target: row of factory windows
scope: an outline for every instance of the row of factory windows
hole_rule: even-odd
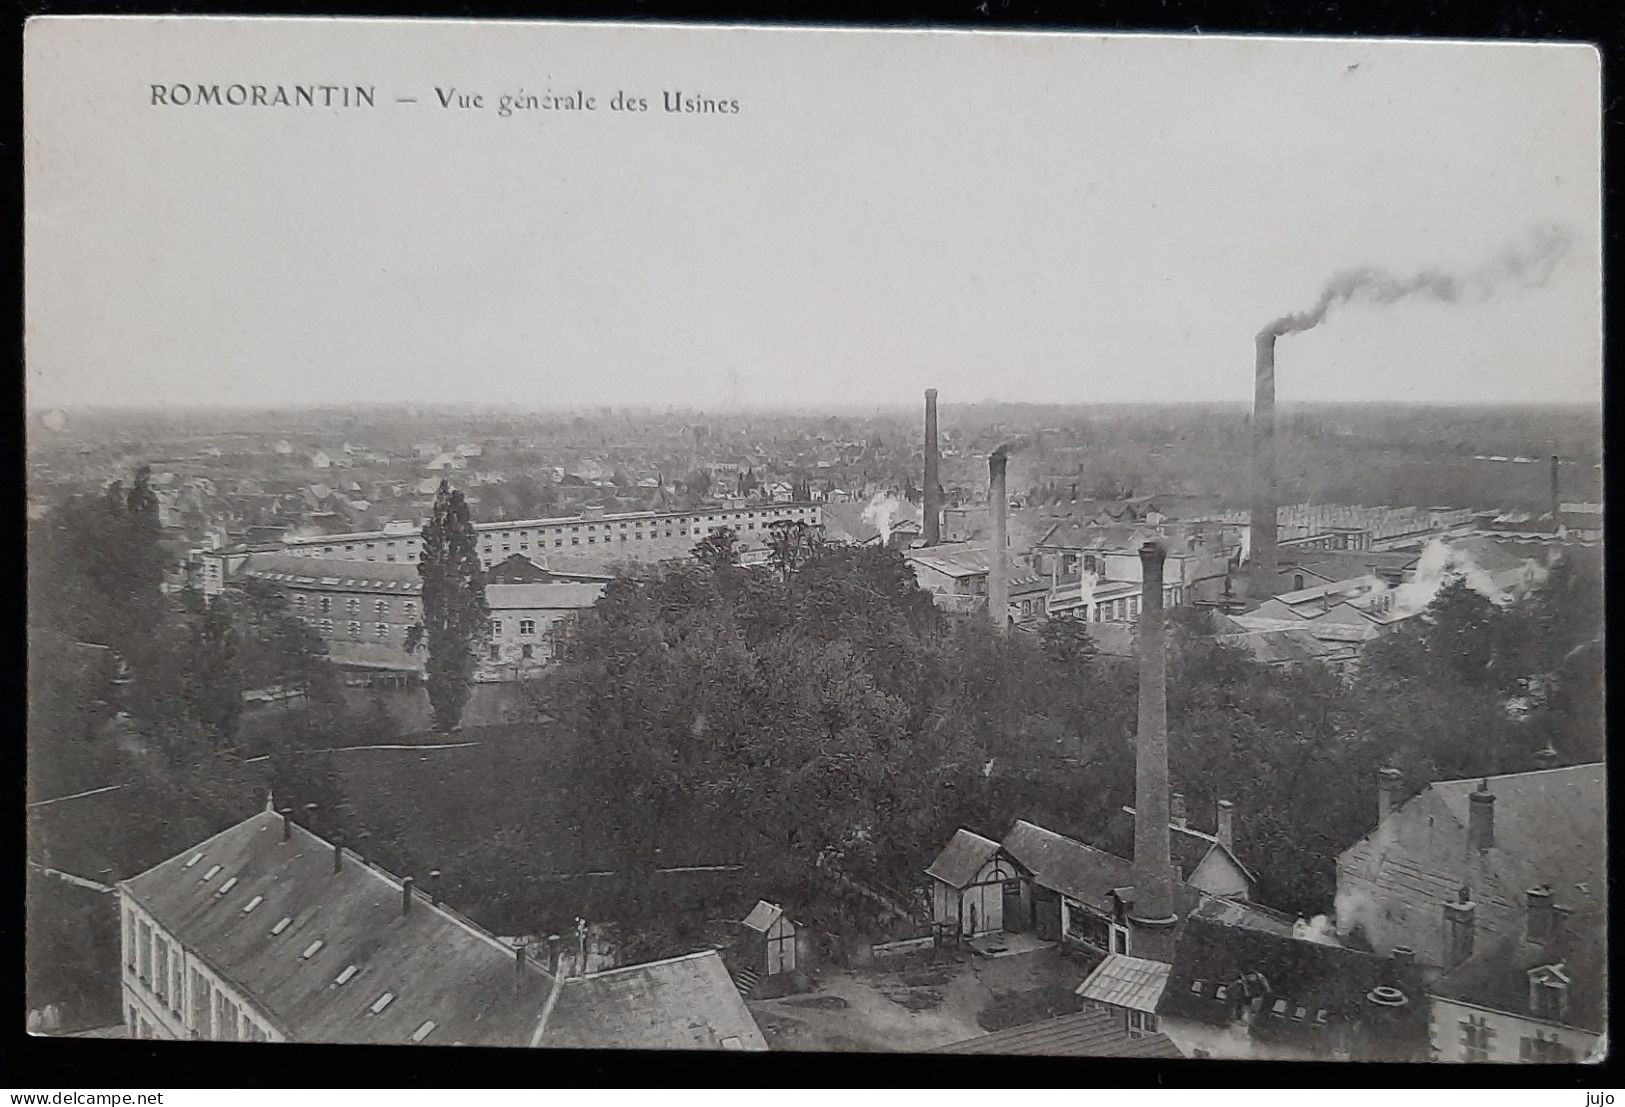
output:
[[[304,613],[308,607],[321,614],[328,614],[335,610],[334,597],[324,594],[309,599],[305,593],[296,592],[291,595],[291,603],[296,613]],[[403,620],[415,621],[417,617],[417,600],[402,600],[401,606]],[[352,596],[344,600],[344,609],[347,614],[356,615],[362,613],[364,601],[360,598]],[[374,613],[379,619],[389,618],[390,600],[378,599],[372,603]]]
[[[194,1037],[230,1041],[267,1041],[270,1030],[194,965],[188,970],[182,946],[171,941],[148,920],[126,907],[122,913],[126,966],[134,976],[142,992],[156,1002],[157,1009],[171,1012]],[[142,1038],[157,1037],[154,1026],[135,1004],[127,1005],[127,1026],[133,1037]]]
[[[645,521],[649,524],[648,537],[660,537],[663,524],[665,537],[675,537],[678,531],[686,534],[692,525],[695,536],[701,536],[697,516],[654,516],[631,520],[634,538],[643,539]],[[535,528],[539,549],[545,536],[554,536],[554,547],[561,547],[566,534],[579,534],[583,528],[590,534],[589,543],[593,543],[600,526],[604,532],[627,531],[628,521],[607,522],[583,523]],[[791,507],[755,511],[724,513],[719,518],[724,523],[756,519],[759,513],[764,520],[797,517],[805,518],[815,508]],[[499,531],[479,526],[488,554],[494,541],[512,542],[516,534],[522,550],[527,548],[531,533],[529,529],[508,529]],[[381,543],[389,561],[393,561],[398,542],[407,546],[405,554],[407,560],[414,560],[420,539],[416,536]],[[380,542],[342,543],[342,553],[373,552],[380,546]],[[340,553],[340,543],[322,545],[324,554]],[[720,516],[707,514],[705,522],[716,523]],[[756,523],[748,523],[748,529],[756,529]],[[579,544],[579,539],[572,538],[571,545]],[[504,546],[504,552],[512,552],[510,547]]]

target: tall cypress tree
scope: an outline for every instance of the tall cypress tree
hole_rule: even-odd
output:
[[[478,556],[476,536],[464,495],[441,481],[428,524],[423,528],[419,569],[422,586],[422,622],[410,630],[406,644],[410,651],[427,644],[427,688],[436,729],[448,733],[458,727],[470,696],[477,659],[477,647],[488,635],[490,617],[485,595],[485,580]]]

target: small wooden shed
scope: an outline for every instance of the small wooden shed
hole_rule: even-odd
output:
[[[741,961],[768,976],[794,971],[798,966],[797,943],[798,928],[796,923],[787,916],[779,905],[760,899],[742,923],[744,937]]]

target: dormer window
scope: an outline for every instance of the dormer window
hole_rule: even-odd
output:
[[[1568,992],[1568,981],[1561,964],[1534,969],[1529,974],[1529,1003],[1531,1014],[1536,1018],[1561,1023],[1566,1016]]]

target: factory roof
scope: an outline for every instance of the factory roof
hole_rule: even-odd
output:
[[[505,610],[578,610],[592,607],[603,593],[604,583],[564,582],[503,583],[486,584],[485,591],[488,604],[493,613]]]
[[[1030,872],[1037,883],[1101,911],[1109,911],[1109,898],[1114,888],[1132,883],[1132,862],[1112,853],[1096,848],[1023,820],[1017,820],[1004,838],[1002,845],[1005,852]]]
[[[566,980],[538,1044],[550,1048],[722,1050],[765,1051],[768,1045],[716,950],[706,950],[666,960],[618,968]]]
[[[580,976],[559,977],[445,905],[433,903],[421,890],[406,892],[400,879],[347,851],[338,856],[334,844],[266,809],[118,886],[204,964],[238,989],[279,1032],[294,1041],[393,1044],[638,1048],[766,1049],[762,1037],[715,951]]]
[[[931,1052],[988,1055],[1133,1058],[1181,1058],[1182,1054],[1169,1038],[1159,1032],[1136,1038],[1129,1037],[1118,1016],[1104,1009],[1096,1008],[1039,1022],[1011,1028],[938,1048]]]
[[[1551,886],[1556,902],[1583,915],[1602,911],[1606,904],[1606,862],[1598,845],[1608,840],[1605,815],[1606,775],[1602,762],[1553,769],[1434,783],[1431,787],[1454,818],[1465,828],[1468,820],[1469,795],[1484,784],[1495,797],[1494,840],[1491,862],[1509,888],[1516,892],[1543,884]]]
[[[1156,1013],[1221,1026],[1238,1025],[1245,1010],[1254,1011],[1246,1032],[1253,1038],[1310,1044],[1338,1038],[1351,1029],[1396,1029],[1401,1040],[1426,1044],[1427,1011],[1420,967],[1335,945],[1194,918],[1185,921]],[[1372,999],[1374,989],[1394,989],[1393,993],[1378,993],[1398,1004],[1392,1007]]]
[[[551,982],[547,974],[465,919],[415,894],[406,911],[400,880],[350,854],[334,866],[335,847],[303,827],[290,824],[284,841],[282,816],[266,809],[120,885],[159,925],[226,980],[238,987],[282,1034],[298,1042],[524,1044],[541,1011]]]
[[[1000,844],[962,828],[957,830],[949,843],[926,871],[928,875],[955,888],[963,888],[969,885],[979,871],[1000,850]]]
[[[250,553],[237,573],[240,576],[320,590],[381,592],[406,595],[422,592],[421,578],[416,563],[358,561],[320,558],[281,553]]]
[[[1531,1018],[1544,1018],[1531,1010],[1531,975],[1552,969],[1567,985],[1567,1005],[1560,1015],[1545,1020],[1601,1032],[1606,1024],[1606,984],[1605,925],[1598,917],[1569,919],[1549,943],[1528,942],[1522,929],[1497,937],[1437,981],[1430,991],[1431,995]]]
[[[960,543],[956,544],[944,544],[909,551],[906,555],[907,560],[921,565],[947,576],[958,578],[985,575],[989,570],[988,551],[983,547]]]

